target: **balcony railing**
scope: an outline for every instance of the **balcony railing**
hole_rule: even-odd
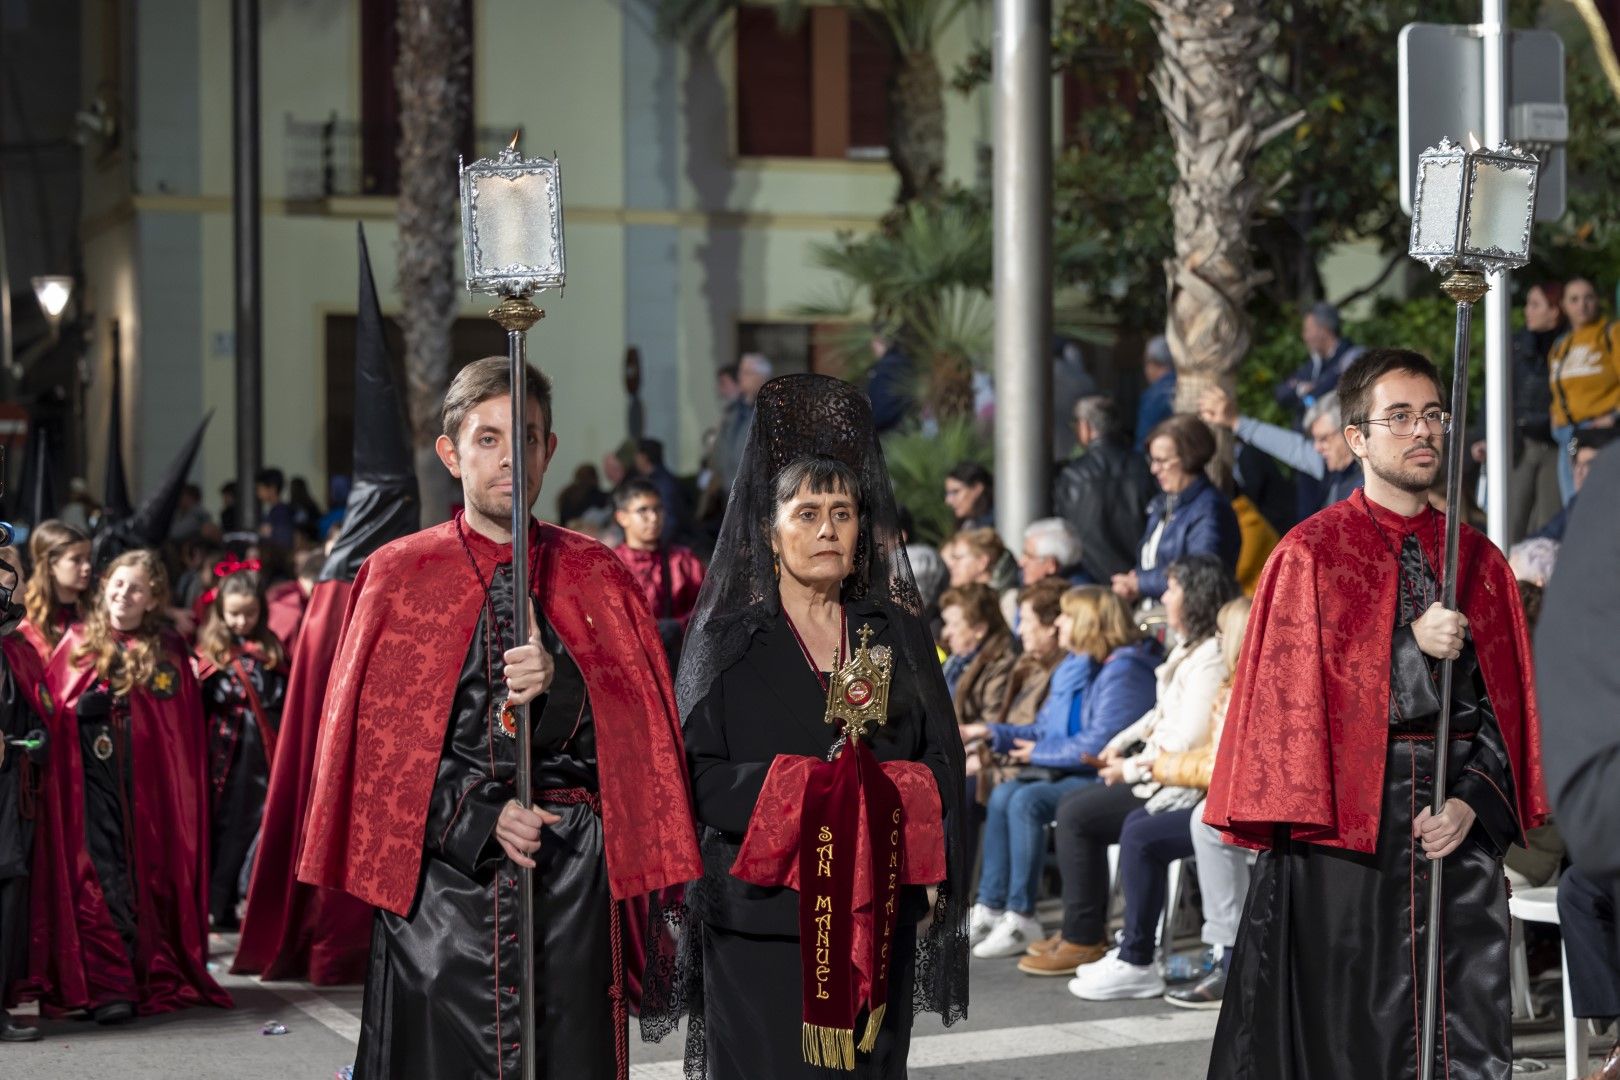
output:
[[[287,115],[285,121],[287,156],[287,195],[293,200],[365,195],[391,196],[398,195],[397,124],[386,134],[382,125],[353,120],[341,120],[335,113],[323,121],[311,121]],[[471,158],[496,157],[511,137],[514,127],[484,127],[472,130]]]

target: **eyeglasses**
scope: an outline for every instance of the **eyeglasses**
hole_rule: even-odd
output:
[[[1451,430],[1451,414],[1437,409],[1432,409],[1420,414],[1403,411],[1397,411],[1381,419],[1368,419],[1361,423],[1369,425],[1374,424],[1386,426],[1392,435],[1399,438],[1411,437],[1415,433],[1417,424],[1420,420],[1426,423],[1431,433],[1449,434]]]
[[[1178,456],[1165,458],[1154,457],[1150,456],[1148,460],[1150,468],[1155,467],[1163,468],[1178,465],[1180,460]]]

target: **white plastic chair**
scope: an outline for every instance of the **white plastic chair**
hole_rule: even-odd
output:
[[[1564,1041],[1567,1080],[1578,1080],[1586,1074],[1588,1065],[1587,1023],[1575,1015],[1571,994],[1567,950],[1561,946]],[[1560,921],[1556,902],[1557,886],[1515,890],[1509,901],[1510,914],[1516,923],[1531,922],[1558,925]],[[1515,999],[1519,997],[1522,986],[1527,1013],[1531,1007],[1528,1003],[1528,974],[1522,928],[1516,925],[1511,960]]]

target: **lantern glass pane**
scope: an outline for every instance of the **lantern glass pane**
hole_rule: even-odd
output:
[[[476,215],[478,265],[473,269],[478,275],[511,273],[531,269],[540,271],[557,270],[558,254],[554,240],[558,211],[551,175],[546,172],[526,172],[514,178],[496,175],[485,175],[476,177]]]
[[[1512,166],[1485,159],[1474,161],[1468,226],[1464,247],[1471,252],[1502,254],[1507,257],[1522,258],[1528,256],[1530,215],[1533,210],[1535,173],[1533,167]]]
[[[1415,239],[1414,250],[1449,252],[1455,250],[1458,224],[1461,210],[1462,175],[1462,158],[1425,159],[1421,165],[1421,202],[1418,208],[1418,233]]]

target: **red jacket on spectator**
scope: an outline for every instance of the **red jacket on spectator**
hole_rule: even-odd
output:
[[[694,609],[705,572],[703,564],[690,549],[677,545],[669,545],[654,551],[635,550],[622,543],[613,549],[614,553],[631,572],[641,587],[650,609],[656,619],[675,619],[684,630]]]

